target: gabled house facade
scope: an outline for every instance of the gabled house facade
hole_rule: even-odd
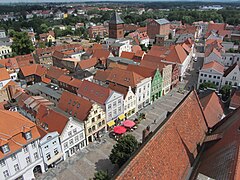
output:
[[[239,86],[240,88],[240,62],[234,64],[224,71],[224,74],[222,80],[221,86],[228,85],[233,86],[238,88]]]

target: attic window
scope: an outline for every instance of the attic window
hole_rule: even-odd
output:
[[[76,105],[76,101],[74,101],[72,105],[75,106]]]
[[[72,100],[71,102],[71,98],[68,103],[69,104],[71,104]]]
[[[30,140],[32,137],[32,135],[30,131],[28,133],[27,131],[24,135],[26,140]]]
[[[78,103],[77,106],[78,109],[80,107],[80,103]]]
[[[6,144],[2,146],[1,149],[4,154],[8,153],[10,151],[9,146],[10,145]]]
[[[69,115],[72,115],[72,111],[69,111]]]

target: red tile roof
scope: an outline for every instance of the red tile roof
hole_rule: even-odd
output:
[[[51,66],[47,71],[46,76],[51,79],[56,79],[57,80],[61,75],[69,73],[68,72],[68,71],[64,69],[61,69],[57,67],[53,66]]]
[[[108,87],[114,91],[124,95],[124,99],[125,98],[128,92],[129,88],[130,87],[126,87],[115,84],[109,84],[109,86]]]
[[[110,74],[111,71],[109,70],[104,70],[106,71],[102,70],[97,70],[95,75],[94,76],[93,80],[94,79],[100,81],[105,82]]]
[[[152,77],[153,78],[155,74],[156,70],[155,72],[155,69],[149,68],[143,66],[133,65],[128,65],[127,70],[130,71],[134,72],[146,78],[148,77]]]
[[[25,77],[31,75],[35,75],[42,76],[46,74],[47,68],[44,67],[44,66],[37,64],[31,64],[33,65],[24,66],[20,68],[21,71]]]
[[[98,59],[105,58],[105,59],[109,57],[110,53],[110,51],[103,49],[97,49],[93,51],[93,56],[91,57],[96,57]]]
[[[204,117],[199,100],[195,91],[191,91],[175,109],[165,122],[164,124],[159,126],[149,138],[142,146],[140,150],[124,165],[115,179],[119,180],[142,179],[186,179],[188,171],[189,171],[194,158],[196,158],[199,145],[202,145],[207,129]]]
[[[213,69],[217,71],[218,71],[218,72],[223,74],[224,72],[224,66],[218,62],[216,61],[212,61],[203,65],[202,69]]]
[[[78,62],[78,66],[82,69],[88,69],[95,66],[96,65],[98,61],[96,57],[95,57],[85,60],[80,60],[82,61]]]
[[[124,51],[122,52],[120,57],[122,58],[133,59],[135,55],[136,54],[132,52],[128,52]]]
[[[10,76],[7,70],[8,69],[2,68],[0,68],[0,81],[9,80],[10,78]]]
[[[79,95],[87,98],[102,105],[104,105],[109,96],[111,95],[112,91],[108,88],[104,87],[89,81],[85,80],[84,80],[82,84],[78,90],[77,92]]]
[[[201,103],[203,107],[204,114],[206,118],[207,123],[209,128],[211,128],[219,122],[222,118],[224,114],[223,105],[217,94],[214,92],[212,92],[212,93],[200,99]]]
[[[204,175],[213,179],[240,179],[240,152],[239,154],[240,148],[239,132],[240,122],[240,107],[232,113],[225,117],[222,121],[218,123],[214,129],[211,134],[221,134],[222,138],[214,142],[203,154],[200,160],[200,164],[198,172]]]
[[[122,69],[117,68],[113,68],[110,73],[110,74],[107,79],[107,81],[108,81],[122,85],[122,86],[135,88],[139,82],[140,83],[144,78],[144,77],[134,72]]]
[[[187,58],[187,54],[182,46],[178,44],[179,45],[175,45],[171,46],[169,54],[167,54],[165,58],[167,60],[165,61],[174,62],[180,64],[182,64],[185,60]]]
[[[74,87],[78,87],[77,88],[81,86],[82,82],[81,80],[73,78],[72,76],[62,75],[58,78],[58,81],[69,85]]]
[[[83,121],[87,120],[87,116],[88,116],[90,111],[92,108],[92,103],[89,101],[81,97],[66,91],[65,90],[62,94],[62,95],[59,102],[58,107],[65,112],[67,112],[69,115],[74,117],[81,121]]]
[[[2,151],[0,151],[0,159],[1,159],[21,149],[32,141],[37,139],[41,137],[37,129],[35,124],[28,119],[21,115],[20,113],[11,111],[1,110],[0,111],[0,146],[7,144],[9,145],[10,150],[11,151],[4,155]],[[32,138],[29,142],[29,139],[28,141],[24,138],[23,133],[27,132],[31,130]]]
[[[133,53],[137,53],[135,52],[140,51],[142,50],[140,46],[138,45],[133,45],[132,48],[131,48]]]
[[[48,130],[46,131],[51,132],[56,131],[60,134],[61,134],[65,127],[69,119],[64,115],[52,109],[47,108],[49,107],[43,106],[41,105],[38,110],[38,112],[36,116],[37,121],[39,121],[40,126],[44,126],[44,124],[47,124]]]
[[[16,59],[17,58],[9,58],[5,59],[1,59],[0,61],[0,64],[4,66],[4,67],[8,69],[8,68],[11,69],[18,69],[19,68],[18,63]]]

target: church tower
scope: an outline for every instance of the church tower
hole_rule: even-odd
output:
[[[120,17],[117,12],[115,12],[110,20],[109,25],[109,38],[118,39],[124,38],[124,23],[122,19]]]

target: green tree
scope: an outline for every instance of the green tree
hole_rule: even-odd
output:
[[[30,39],[27,33],[25,32],[16,32],[15,34],[14,32],[12,47],[11,45],[13,52],[14,52],[18,55],[23,55],[28,54],[34,51],[34,47],[31,40]]]
[[[95,39],[97,41],[95,42],[100,42],[101,39],[99,35],[97,35]]]
[[[110,180],[110,179],[107,172],[105,171],[99,170],[101,171],[99,171],[94,174],[94,178],[92,179],[97,180]]]
[[[125,163],[138,148],[138,142],[134,136],[130,134],[124,136],[118,140],[117,144],[114,145],[109,158],[113,164],[117,164],[120,167]]]
[[[216,85],[214,83],[210,82],[205,82],[201,84],[200,83],[199,89],[203,90],[207,88],[212,88],[216,89]]]
[[[233,88],[229,85],[224,85],[220,90],[221,95],[222,93],[222,98],[225,102],[230,96],[231,94],[231,90]]]
[[[47,25],[45,24],[41,24],[40,27],[42,31],[42,33],[47,33],[49,29]]]

